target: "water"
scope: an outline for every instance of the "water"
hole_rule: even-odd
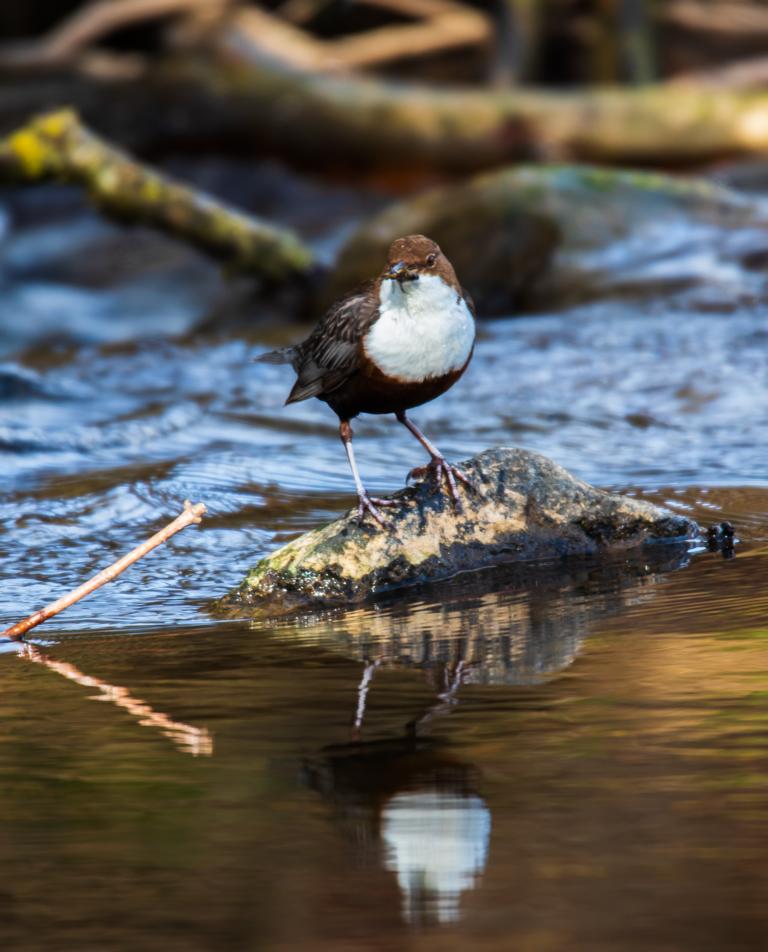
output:
[[[0,774],[4,804],[0,850],[0,937],[13,949],[531,949],[759,949],[768,941],[764,855],[768,843],[767,648],[768,495],[765,313],[760,304],[741,302],[728,313],[656,300],[605,300],[547,314],[485,323],[471,370],[452,392],[414,415],[448,456],[459,459],[494,444],[523,445],[551,456],[585,479],[689,512],[705,526],[729,518],[741,538],[736,557],[666,550],[655,557],[570,565],[528,576],[511,569],[471,576],[360,607],[258,625],[215,621],[205,609],[269,548],[351,505],[351,484],[331,413],[318,402],[280,408],[291,381],[285,369],[250,364],[252,353],[300,333],[291,327],[199,319],[221,314],[231,290],[205,262],[141,234],[112,282],[55,272],[63,241],[35,220],[6,247],[0,377],[0,586],[3,623],[11,622],[71,587],[169,521],[187,498],[207,503],[210,515],[103,589],[1,654]],[[355,426],[363,477],[374,491],[393,490],[420,459],[420,448],[393,420],[368,418]],[[71,241],[126,241],[83,213]],[[34,226],[52,255],[36,273],[23,246]],[[315,239],[333,244],[340,225]]]

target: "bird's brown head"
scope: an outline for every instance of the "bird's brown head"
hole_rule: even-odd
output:
[[[416,282],[423,275],[436,275],[443,279],[446,283],[460,291],[460,286],[453,267],[436,242],[424,235],[409,235],[396,240],[391,244],[387,256],[387,264],[383,273],[383,279],[397,280],[401,287],[411,282]]]

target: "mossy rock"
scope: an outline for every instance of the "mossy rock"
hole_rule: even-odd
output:
[[[698,537],[698,525],[689,519],[640,500],[601,491],[576,478],[548,458],[522,449],[496,448],[459,465],[475,486],[472,491],[462,490],[462,512],[456,514],[447,498],[428,481],[398,492],[392,498],[400,504],[386,511],[392,527],[386,531],[367,521],[359,525],[355,509],[333,523],[304,534],[261,560],[239,587],[218,603],[216,608],[230,614],[277,615],[303,607],[355,603],[377,593],[423,582],[447,578],[457,573],[510,562],[531,562],[627,550],[644,544],[684,540]]]
[[[669,283],[670,276],[648,257],[664,256],[665,246],[677,235],[674,252],[716,247],[727,229],[757,227],[755,211],[744,198],[707,180],[584,166],[520,166],[484,174],[459,185],[444,186],[394,204],[361,225],[344,246],[321,303],[325,306],[359,283],[380,271],[390,242],[403,234],[424,233],[436,240],[454,264],[461,281],[475,299],[480,316],[507,315],[525,306],[550,305],[573,297],[601,295],[628,284],[647,293]]]

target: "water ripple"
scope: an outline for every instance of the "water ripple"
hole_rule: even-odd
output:
[[[291,370],[253,365],[249,358],[259,346],[231,336],[82,349],[46,368],[7,361],[1,369],[11,396],[0,409],[0,536],[6,573],[2,586],[15,601],[23,578],[24,600],[30,608],[104,564],[174,515],[185,498],[205,501],[211,514],[201,529],[190,531],[82,610],[72,609],[67,625],[97,624],[143,612],[159,621],[171,601],[175,618],[197,620],[199,599],[220,594],[269,547],[351,505],[351,483],[333,415],[319,401],[283,408]],[[459,459],[492,445],[520,443],[551,456],[583,478],[608,487],[629,488],[708,522],[730,518],[746,541],[768,537],[759,489],[766,477],[762,447],[768,433],[767,356],[761,318],[749,312],[725,319],[700,314],[618,313],[606,302],[557,314],[483,324],[474,362],[464,379],[442,399],[413,413],[446,454]],[[423,451],[392,418],[365,417],[354,423],[362,475],[374,491],[396,490]],[[37,580],[56,579],[56,591]]]

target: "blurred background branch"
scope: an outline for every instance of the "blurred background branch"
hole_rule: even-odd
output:
[[[717,1],[702,2],[702,0],[672,0],[659,6],[659,14],[662,20],[686,28],[703,33],[728,34],[739,36],[757,33],[768,35],[768,9],[761,3]]]
[[[82,53],[113,33],[139,23],[177,16],[181,14],[209,19],[211,15],[222,13],[229,0],[96,0],[96,2],[88,3],[58,24],[40,40],[10,46],[1,53],[0,63],[7,67],[47,67],[71,63]]]
[[[101,139],[84,126],[73,111],[62,110],[36,118],[0,142],[0,182],[39,182],[51,179],[83,186],[103,211],[123,221],[146,223],[182,239],[233,266],[272,282],[307,275],[313,263],[313,255],[293,234],[246,215],[133,160]]]
[[[588,83],[645,83],[757,56],[768,30],[768,11],[764,4],[745,0],[680,0],[652,3],[645,0],[498,0],[494,3],[453,0],[291,0],[258,3],[245,0],[96,0],[86,3],[43,1],[26,8],[0,10],[0,36],[7,38],[0,52],[0,62],[6,68],[72,65],[98,48],[104,54],[144,56],[145,61],[181,48],[203,50],[216,32],[223,33],[241,52],[300,69],[315,71],[382,69],[414,59],[420,77],[480,82],[489,76],[506,83],[557,86]]]
[[[709,3],[686,0],[652,4],[641,0],[547,0],[501,0],[494,4],[445,0],[285,0],[281,3],[256,3],[243,0],[98,0],[82,5],[70,1],[66,17],[56,4],[43,4],[27,17],[17,9],[11,19],[20,34],[37,24],[37,36],[8,38],[0,47],[0,71],[28,79],[0,85],[0,128],[8,131],[35,111],[70,105],[81,110],[85,120],[126,146],[158,148],[171,141],[205,140],[207,147],[266,150],[294,161],[334,161],[357,166],[403,165],[452,173],[538,157],[649,164],[692,163],[768,149],[768,68],[762,48],[768,28],[768,11],[759,4],[744,2]]]

